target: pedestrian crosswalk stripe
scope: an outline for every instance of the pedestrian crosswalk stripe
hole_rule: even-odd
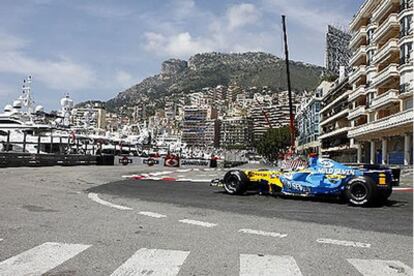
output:
[[[11,275],[15,276],[22,275],[30,275],[32,276],[41,275],[54,268],[75,256],[91,246],[90,245],[57,243],[47,242],[8,259],[0,263],[0,275]]]
[[[173,276],[177,275],[182,265],[190,252],[186,251],[141,248],[131,257],[115,271],[110,275],[113,276],[138,275],[165,276]]]
[[[240,276],[253,276],[257,275],[266,276],[298,276],[302,274],[296,262],[292,256],[280,256],[268,255],[246,254],[240,254]]]
[[[359,242],[350,241],[338,240],[321,238],[316,240],[319,243],[330,244],[346,246],[353,247],[370,248],[371,246],[371,244]]]
[[[375,259],[369,260],[371,259],[348,259],[348,262],[352,264],[362,275],[367,276],[375,276],[379,275],[390,276],[403,276],[407,275],[413,276],[413,271],[410,267],[399,261],[379,260]]]

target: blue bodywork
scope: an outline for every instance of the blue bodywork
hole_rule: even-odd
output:
[[[279,177],[283,185],[281,192],[285,194],[306,196],[327,195],[340,195],[344,191],[346,183],[352,178],[358,176],[369,176],[376,184],[378,181],[379,173],[386,173],[387,183],[391,183],[392,175],[390,170],[372,171],[360,168],[353,168],[329,159],[320,159],[315,157],[309,159],[309,167],[304,170],[280,175]],[[384,188],[387,188],[387,184]]]

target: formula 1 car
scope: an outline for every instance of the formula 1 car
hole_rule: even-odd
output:
[[[311,157],[307,168],[299,171],[288,172],[265,170],[232,170],[226,173],[223,179],[216,179],[211,181],[211,186],[223,186],[226,192],[230,194],[243,194],[249,190],[254,190],[271,194],[309,197],[320,196],[333,196],[345,198],[350,204],[362,206],[386,201],[392,192],[392,186],[395,185],[393,175],[391,169],[384,167],[369,168],[359,167],[350,167],[332,160],[319,158],[315,157]]]

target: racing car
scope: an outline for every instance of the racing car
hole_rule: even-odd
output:
[[[311,157],[308,162],[308,167],[301,170],[290,172],[267,170],[232,170],[227,172],[223,179],[216,179],[211,182],[211,186],[223,186],[226,192],[230,194],[237,195],[243,194],[249,190],[257,190],[261,193],[267,193],[277,195],[302,196],[305,197],[328,196],[333,196],[345,198],[350,204],[354,205],[363,206],[378,203],[385,202],[392,193],[392,186],[396,184],[391,169],[384,167],[354,167],[348,166],[330,159]]]

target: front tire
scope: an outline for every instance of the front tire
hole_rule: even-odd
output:
[[[376,196],[376,186],[370,178],[366,177],[356,177],[349,180],[345,187],[345,195],[351,205],[364,206],[371,204],[374,200]]]
[[[249,181],[247,176],[241,171],[237,170],[231,170],[225,174],[223,181],[224,183],[224,188],[227,193],[234,195],[240,195],[245,193],[247,189]]]

